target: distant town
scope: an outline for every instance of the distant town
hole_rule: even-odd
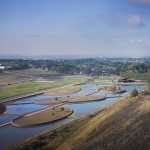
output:
[[[49,71],[57,73],[68,74],[75,74],[96,76],[103,75],[118,75],[122,72],[127,72],[132,73],[130,72],[139,73],[148,73],[150,70],[150,58],[80,58],[72,59],[58,58],[56,59],[41,59],[37,60],[31,59],[0,59],[0,72],[8,71],[12,70],[31,69],[35,69]]]

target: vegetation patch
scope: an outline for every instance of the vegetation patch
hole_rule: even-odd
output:
[[[143,80],[148,82],[149,84],[150,80],[150,73],[149,72],[147,73],[133,72],[124,72],[120,73],[120,76],[126,78],[130,78],[138,80]]]
[[[112,84],[112,81],[118,80],[119,78],[120,77],[116,75],[113,75],[109,76],[102,76],[94,78],[93,79],[88,81],[87,84]]]
[[[115,86],[106,86],[99,88],[99,91],[109,92],[118,93],[122,93],[126,92],[126,90],[119,86],[113,85]]]
[[[70,86],[62,88],[59,89],[51,90],[48,92],[44,93],[45,96],[50,95],[63,95],[76,93],[80,91],[81,91],[81,87],[79,86]]]
[[[50,105],[54,105],[59,104],[63,102],[65,102],[74,98],[76,97],[72,97],[68,96],[66,97],[58,97],[46,99],[43,99],[35,101],[35,104]]]
[[[52,150],[57,149],[62,143],[63,145],[64,139],[67,140],[69,136],[70,135],[76,130],[82,126],[86,121],[81,121],[83,122],[79,122],[75,125],[72,125],[68,127],[65,127],[65,128],[58,131],[59,132],[55,131],[51,134],[44,135],[40,136],[39,137],[36,141],[30,144],[19,147],[18,150],[30,150],[39,149],[43,149],[47,150],[45,149]]]
[[[25,127],[37,125],[44,124],[56,121],[66,117],[73,113],[73,110],[69,108],[59,107],[52,107],[54,108],[49,108],[44,110],[32,113],[22,117],[18,117],[18,118],[13,120],[13,125],[20,127]]]
[[[137,89],[133,89],[130,94],[131,97],[135,97],[138,96],[138,90]]]
[[[103,100],[106,98],[102,96],[82,96],[84,97],[81,97],[77,98],[79,97],[72,99],[74,100],[69,101],[72,103],[80,103],[87,102],[98,101]]]

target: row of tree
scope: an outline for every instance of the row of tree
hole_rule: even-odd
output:
[[[150,72],[150,59],[148,60],[143,58],[142,61],[143,62],[133,62],[128,59],[129,58],[124,59],[118,58],[120,59],[115,58],[111,59],[112,58],[86,58],[82,59],[67,59],[47,60],[42,60],[44,59],[38,60],[29,60],[3,59],[0,60],[0,64],[4,66],[8,70],[14,70],[32,68],[45,70],[54,71],[59,73],[70,74],[74,74],[78,73],[90,75],[97,76],[105,74],[118,74],[121,72],[130,72],[135,74],[136,73],[146,73]],[[136,74],[136,76],[138,75],[139,77],[139,74]]]
[[[126,78],[130,78],[138,80],[144,80],[150,82],[150,72],[148,73],[143,73],[129,72],[124,72],[120,73],[120,76]]]

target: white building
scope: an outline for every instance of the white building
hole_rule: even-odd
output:
[[[4,70],[5,68],[5,66],[0,66],[0,70]]]

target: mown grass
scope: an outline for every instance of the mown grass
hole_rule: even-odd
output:
[[[70,84],[74,84],[82,82],[86,80],[88,78],[84,77],[82,78],[80,78],[68,80],[59,80],[52,82],[34,82],[22,83],[11,85],[4,86],[0,86],[0,100],[3,99],[17,96],[21,96],[22,95],[31,93],[36,92],[43,90],[50,89],[52,88],[61,86]]]

